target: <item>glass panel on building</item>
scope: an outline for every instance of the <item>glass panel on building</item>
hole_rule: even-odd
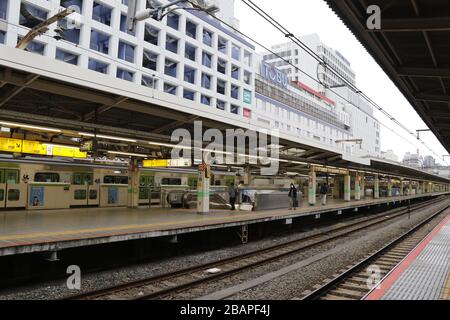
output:
[[[176,95],[177,89],[178,88],[174,85],[168,83],[164,83],[164,92],[174,95]]]
[[[219,59],[218,60],[217,67],[217,71],[223,74],[227,74],[226,73],[227,62],[225,60]]]
[[[252,84],[251,83],[251,73],[247,71],[244,71],[244,83],[248,85]]]
[[[184,81],[188,82],[192,84],[196,83],[195,82],[195,77],[196,71],[195,69],[188,66],[185,66],[184,69]]]
[[[111,25],[111,19],[112,9],[100,3],[96,2],[93,3],[93,8],[92,19],[109,26]]]
[[[84,12],[82,12],[83,6],[83,0],[61,0],[60,5],[65,8],[74,7],[76,7],[77,12],[81,14]]]
[[[63,39],[67,41],[71,42],[75,44],[79,44],[80,36],[80,28],[73,25],[69,25],[67,19],[63,19],[58,22],[58,26],[59,26],[64,30],[63,33]]]
[[[95,30],[91,30],[90,47],[92,49],[99,52],[106,54],[108,54],[109,50],[109,36],[105,34]]]
[[[116,77],[120,79],[122,79],[128,81],[133,81],[134,75],[134,73],[130,71],[118,68],[117,70]]]
[[[55,54],[56,59],[73,65],[77,65],[78,63],[78,55],[75,54],[70,52],[65,51],[60,49],[56,49],[56,56]]]
[[[218,39],[218,51],[222,53],[227,54],[228,40],[219,36]]]
[[[218,78],[217,83],[217,93],[224,95],[225,95],[226,91],[226,82],[222,80],[219,80]]]
[[[252,66],[252,54],[250,52],[246,51],[244,51],[244,64],[250,67]]]
[[[144,41],[145,41],[152,44],[156,46],[158,46],[158,42],[159,30],[147,24],[145,25],[144,36]]]
[[[45,47],[46,45],[43,43],[32,41],[27,46],[25,50],[26,51],[42,55],[44,55]],[[20,42],[21,38],[19,38],[19,40]]]
[[[194,23],[188,20],[186,22],[186,35],[192,38],[196,39],[197,37],[197,25]]]
[[[201,85],[202,87],[206,89],[211,89],[211,76],[207,74],[203,73],[202,72]]]
[[[107,74],[108,70],[108,64],[97,60],[91,59],[89,59],[88,68],[91,70],[99,72],[105,74]]]
[[[38,8],[27,3],[22,2],[21,4],[20,13],[20,17],[19,21],[20,25],[30,28],[33,28],[47,19],[48,12],[40,8]]]
[[[0,42],[1,44],[5,44],[6,32],[1,30],[0,31]]]
[[[126,15],[122,14],[121,13],[120,25],[120,29],[121,31],[129,34],[134,36],[135,34],[135,32],[133,31],[127,30],[127,26],[126,19],[127,21]]]
[[[156,71],[157,69],[157,63],[158,55],[155,53],[145,50],[144,49],[143,56],[143,67]]]
[[[201,97],[201,102],[202,104],[210,106],[211,104],[211,98],[207,96],[203,95]]]
[[[121,41],[119,41],[118,56],[118,58],[132,63],[134,62],[135,48],[134,46],[125,42]]]
[[[192,100],[192,102],[195,98],[195,92],[192,91],[187,89],[184,89],[183,93],[183,97],[186,99]]]
[[[173,77],[177,77],[177,62],[173,61],[169,59],[166,59],[165,62],[165,74]]]
[[[191,60],[194,61],[196,60],[196,50],[198,50],[194,46],[187,43],[185,45],[185,56],[186,58]]]
[[[240,60],[240,48],[237,46],[233,44],[232,47],[232,58],[236,60]]]
[[[235,99],[239,99],[239,87],[235,85],[231,85],[231,97]]]
[[[178,15],[173,13],[169,13],[167,16],[167,24],[168,26],[174,28],[172,29],[178,30],[179,28],[179,17]]]
[[[141,85],[151,88],[156,88],[157,84],[157,79],[153,78],[155,77],[150,77],[143,75],[141,81]]]
[[[0,0],[0,19],[5,19],[6,21],[7,11],[7,6],[8,4],[7,0]]]
[[[231,72],[231,77],[237,80],[239,80],[239,74],[240,70],[239,67],[235,66],[236,65],[232,65]]]
[[[206,29],[203,29],[203,43],[209,46],[212,46],[212,41],[213,33],[210,31]]]
[[[216,100],[216,108],[221,110],[225,110],[226,106],[226,103],[225,102],[220,100]]]
[[[166,35],[166,49],[174,53],[177,53],[178,51],[178,39],[175,38],[169,35]]]
[[[233,105],[231,105],[230,110],[231,113],[235,114],[239,114],[239,106]]]
[[[202,64],[207,67],[211,68],[212,64],[212,55],[208,53],[204,52],[202,54]]]

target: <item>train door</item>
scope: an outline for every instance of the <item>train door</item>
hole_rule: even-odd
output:
[[[21,208],[26,207],[27,191],[25,183],[20,183],[19,174],[20,171],[17,169],[0,169],[0,206],[7,208]]]
[[[73,174],[71,190],[72,188],[72,195],[71,206],[92,206],[100,204],[99,203],[98,188],[99,187],[93,184],[93,172],[77,172]]]
[[[141,175],[139,180],[139,203],[142,204],[148,204],[150,195],[149,193],[151,189],[152,191],[152,200],[156,198],[157,199],[159,199],[159,196],[155,195],[155,191],[157,190],[154,190],[155,186],[155,177],[153,176],[145,175]]]

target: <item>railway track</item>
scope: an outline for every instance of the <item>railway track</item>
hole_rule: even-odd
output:
[[[67,297],[65,299],[87,300],[120,299],[152,299],[163,298],[175,293],[182,291],[235,274],[239,273],[258,266],[264,265],[283,258],[349,235],[371,227],[397,218],[420,209],[431,206],[441,207],[449,202],[444,198],[439,198],[413,205],[409,209],[403,207],[394,209],[374,216],[367,219],[329,230],[325,232],[309,236],[299,239],[253,251],[245,254],[183,269],[178,271],[160,275],[108,288]]]
[[[438,210],[431,216],[421,222],[381,249],[371,254],[355,265],[349,267],[334,278],[330,280],[326,280],[324,284],[316,286],[315,290],[304,292],[303,300],[361,300],[389,273],[423,240],[423,235],[419,234],[420,230],[443,212],[450,207],[450,205]]]

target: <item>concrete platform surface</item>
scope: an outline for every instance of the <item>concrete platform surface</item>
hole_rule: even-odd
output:
[[[448,216],[401,262],[382,280],[378,287],[366,296],[365,300],[450,300],[450,210],[447,210]]]
[[[138,239],[171,235],[273,221],[355,208],[371,206],[389,202],[396,202],[425,196],[426,195],[417,195],[400,197],[384,198],[375,200],[371,198],[358,201],[345,202],[341,200],[330,200],[326,206],[319,205],[311,206],[304,202],[296,211],[284,210],[275,210],[256,212],[214,210],[208,215],[198,215],[195,210],[148,208],[131,209],[127,208],[91,208],[56,210],[12,211],[0,212],[0,256],[24,253],[59,250],[67,248]],[[437,196],[445,193],[426,194],[427,196]]]

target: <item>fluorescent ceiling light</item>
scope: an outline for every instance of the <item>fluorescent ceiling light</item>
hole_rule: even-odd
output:
[[[59,133],[62,132],[60,129],[57,129],[45,127],[31,125],[16,123],[12,122],[0,121],[0,124],[3,125],[13,127],[18,127],[22,128],[33,129],[42,131],[55,132]]]

